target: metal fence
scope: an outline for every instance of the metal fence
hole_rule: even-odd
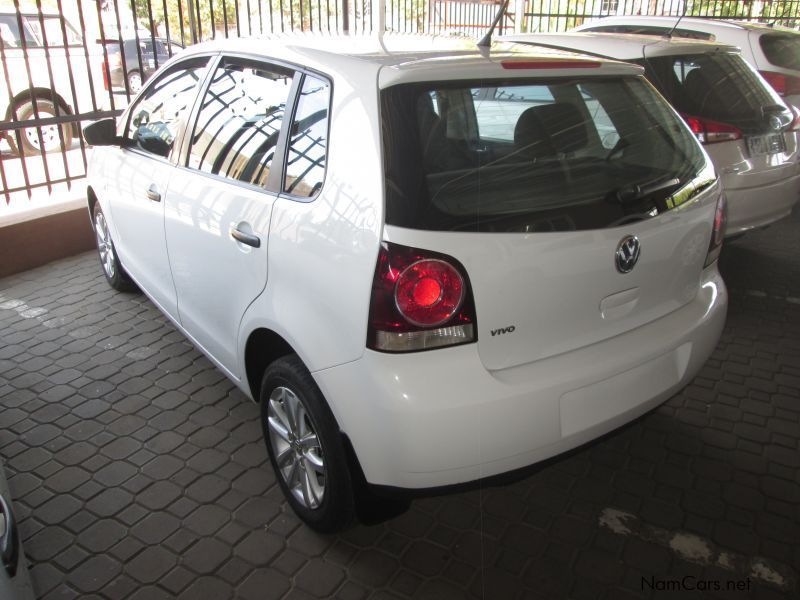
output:
[[[481,36],[493,19],[500,4],[493,1],[435,0],[26,0],[5,0],[7,9],[0,8],[0,173],[6,204],[13,198],[29,198],[37,188],[51,192],[86,176],[87,148],[80,132],[83,123],[119,113],[154,70],[181,47],[213,38],[299,31],[321,33],[366,33],[378,30]],[[800,22],[800,0],[694,0],[685,5],[684,0],[512,0],[499,25],[501,31],[563,31],[590,19],[614,14],[687,15],[768,21],[793,26]]]

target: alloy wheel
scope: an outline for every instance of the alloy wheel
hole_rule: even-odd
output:
[[[269,438],[280,474],[289,491],[302,506],[311,509],[317,509],[324,499],[326,472],[323,453],[313,422],[305,407],[297,394],[287,387],[279,386],[272,391],[268,403],[268,426]]]
[[[109,279],[113,279],[115,272],[114,250],[107,224],[102,212],[98,212],[95,218],[95,229],[100,260],[103,266],[105,273]]]

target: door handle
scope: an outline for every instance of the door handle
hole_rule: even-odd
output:
[[[161,202],[161,196],[156,187],[154,183],[147,189],[146,194],[148,199],[155,202]]]
[[[2,558],[3,566],[10,577],[14,577],[17,570],[19,558],[19,536],[16,521],[10,506],[2,495],[0,495],[0,509],[5,520],[5,530],[0,542],[0,554]]]
[[[236,228],[232,228],[230,233],[233,238],[239,242],[255,248],[259,248],[261,244],[260,238],[258,236],[248,233],[242,231]]]

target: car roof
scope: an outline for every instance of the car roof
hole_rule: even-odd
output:
[[[677,27],[686,29],[688,25],[701,26],[703,31],[724,30],[747,30],[763,32],[773,31],[798,34],[798,32],[792,29],[778,25],[773,25],[766,23],[732,20],[709,19],[700,17],[682,17]],[[679,16],[652,16],[633,15],[629,16],[612,16],[600,18],[587,22],[576,28],[578,30],[603,24],[623,24],[657,24],[667,26],[674,26],[678,20]]]
[[[735,46],[720,43],[681,38],[668,39],[645,35],[590,32],[569,32],[556,34],[523,34],[508,36],[501,38],[546,47],[553,47],[571,49],[589,54],[593,53],[600,56],[611,57],[617,60],[635,60],[643,57],[645,49],[648,57],[722,52],[739,53],[739,49]]]
[[[402,82],[439,80],[473,79],[485,77],[506,78],[541,76],[544,68],[548,76],[583,75],[641,74],[638,67],[610,60],[600,60],[571,52],[496,41],[487,49],[478,48],[473,38],[448,36],[394,34],[361,36],[293,34],[250,38],[235,38],[211,41],[192,46],[180,54],[183,58],[199,52],[221,51],[259,55],[346,77],[369,68],[379,74],[379,88]]]

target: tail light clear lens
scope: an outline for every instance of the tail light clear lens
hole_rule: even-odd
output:
[[[800,94],[800,78],[775,72],[765,71],[759,71],[760,75],[764,78],[779,95],[783,96]]]
[[[727,220],[727,201],[723,192],[719,197],[717,202],[712,229],[712,234],[709,248],[704,266],[707,267],[717,260],[721,251],[726,230]]]
[[[683,118],[688,125],[695,136],[701,143],[706,144],[737,140],[743,137],[741,130],[733,126],[698,117],[682,114]]]
[[[409,352],[473,342],[476,338],[474,302],[465,270],[454,258],[434,252],[384,242],[380,250],[373,283],[370,307],[367,346],[372,349],[387,352]]]

